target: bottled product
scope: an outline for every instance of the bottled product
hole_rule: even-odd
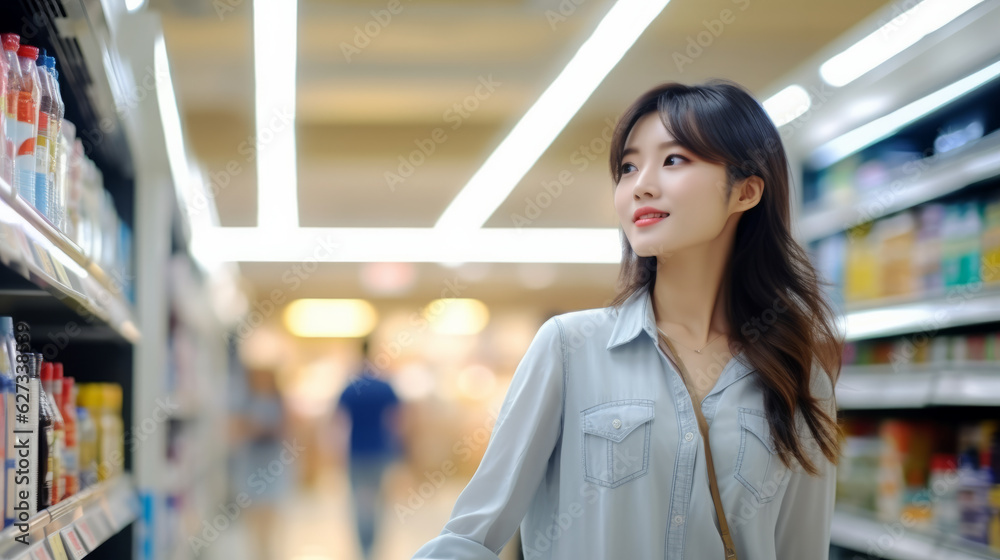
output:
[[[934,497],[932,505],[934,525],[937,530],[944,534],[956,534],[958,530],[959,518],[959,511],[957,497],[957,483],[958,477],[956,456],[949,454],[936,454],[932,459],[929,485]]]
[[[941,229],[943,224],[945,208],[942,204],[927,204],[919,209],[919,218],[918,249],[915,256],[918,289],[926,293],[932,293],[940,289],[943,285],[941,268],[942,258],[942,250]]]
[[[8,153],[7,134],[8,106],[7,102],[8,82],[10,78],[9,64],[6,56],[0,56],[0,179],[9,186],[13,186],[12,173],[13,160]]]
[[[90,410],[84,405],[76,407],[78,431],[79,471],[79,490],[83,490],[97,483],[97,427],[91,416]],[[78,397],[81,403],[84,399],[85,387],[81,385],[78,389]]]
[[[1000,284],[1000,197],[995,196],[984,204],[984,220],[981,240],[983,265],[981,269],[981,280],[988,285],[995,285]]]
[[[124,426],[121,415],[122,399],[121,385],[111,383],[104,383],[101,388],[103,416],[100,429],[101,437],[99,453],[100,465],[107,468],[100,468],[98,474],[100,480],[105,480],[121,473],[123,469],[124,451]]]
[[[51,197],[49,181],[49,171],[53,145],[53,130],[57,118],[51,77],[46,69],[45,56],[42,52],[35,60],[36,85],[40,95],[36,142],[35,149],[35,206],[43,216],[49,216]]]
[[[896,215],[879,221],[880,229],[880,250],[879,261],[882,268],[880,292],[880,297],[902,296],[911,294],[916,291],[913,281],[915,277],[913,259],[916,240],[916,225],[915,220],[911,212],[902,212]]]
[[[19,99],[22,88],[22,79],[19,61],[17,55],[20,39],[19,35],[7,33],[0,36],[3,46],[4,67],[6,75],[4,94],[5,100],[5,123],[3,152],[5,165],[4,176],[15,193],[19,192],[19,180],[16,176],[15,169],[16,144],[15,140],[17,136]]]
[[[12,317],[0,317],[0,406],[3,410],[0,414],[0,425],[3,429],[3,463],[2,480],[0,480],[0,504],[3,504],[3,527],[10,525],[14,522],[14,491],[13,480],[15,467],[13,423],[14,419],[14,376],[15,372],[14,351],[14,334]]]
[[[28,446],[34,459],[29,466],[29,475],[27,481],[31,488],[28,492],[30,506],[29,513],[33,514],[48,506],[48,487],[46,483],[46,475],[48,468],[49,444],[52,438],[51,416],[47,413],[47,409],[44,405],[45,400],[41,396],[40,365],[39,354],[29,353],[28,358],[29,384],[29,416],[34,423],[32,427],[32,441]],[[21,493],[20,486],[17,493]]]
[[[36,205],[36,172],[35,151],[38,128],[39,105],[41,100],[41,93],[36,65],[38,48],[22,44],[17,51],[21,72],[21,89],[18,102],[18,117],[15,140],[17,148],[15,159],[15,173],[17,177],[17,189],[20,196],[32,205]]]
[[[980,468],[976,459],[976,453],[973,449],[960,455],[959,470],[959,486],[957,492],[957,500],[959,508],[959,533],[961,537],[970,541],[982,544],[988,544],[988,532],[990,517],[989,497],[988,495],[992,482],[990,473],[988,469]]]
[[[53,473],[55,434],[54,418],[47,393],[44,388],[41,378],[41,371],[43,363],[43,354],[34,354],[36,363],[33,374],[37,387],[37,396],[33,395],[32,400],[37,399],[39,414],[38,441],[38,481],[36,489],[37,510],[40,511],[52,505],[51,500],[51,494],[53,482]]]
[[[57,228],[62,229],[62,221],[65,212],[64,208],[65,200],[63,195],[60,191],[62,185],[56,181],[58,170],[58,160],[64,145],[61,141],[62,122],[65,114],[65,107],[58,80],[58,72],[55,67],[57,62],[54,57],[49,56],[45,57],[45,69],[48,76],[47,80],[52,93],[52,99],[53,117],[49,124],[50,140],[48,181],[50,195],[48,205],[50,212],[48,216],[50,220]]]
[[[63,499],[71,497],[79,491],[79,478],[80,474],[78,448],[78,425],[76,411],[76,390],[73,377],[64,377],[62,381],[62,389],[60,406],[63,414],[64,420],[66,440],[64,460],[64,484],[65,492]]]
[[[45,393],[44,397],[49,407],[52,418],[53,438],[50,448],[50,474],[46,476],[51,480],[49,503],[54,504],[58,503],[63,492],[63,482],[62,461],[65,433],[64,423],[62,415],[58,408],[54,393],[56,384],[53,363],[44,363],[42,371],[42,383]],[[59,384],[61,392],[61,378]]]

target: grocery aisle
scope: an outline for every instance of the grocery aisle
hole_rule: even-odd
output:
[[[732,78],[759,100],[789,156],[792,233],[816,267],[845,343],[836,395],[844,438],[830,538],[830,560],[999,560],[1000,546],[1000,45],[1000,0],[675,0],[332,2],[325,0],[11,0],[0,2],[0,495],[0,558],[16,560],[360,560],[349,468],[352,457],[368,475],[389,456],[375,560],[405,560],[443,528],[460,493],[478,468],[512,379],[542,325],[554,315],[609,306],[621,286],[623,221],[607,173],[617,119],[638,94],[657,83]],[[739,332],[750,339],[786,319],[779,308],[762,308]],[[762,468],[778,464],[767,438],[741,420],[741,447],[758,440]],[[686,184],[664,166],[659,205],[681,204]],[[669,245],[670,214],[640,225]],[[774,145],[745,155],[765,170]],[[500,558],[520,560],[520,539],[516,533]],[[621,442],[587,431],[589,440],[616,450]],[[606,33],[619,16],[630,32]],[[668,153],[671,166],[699,158]],[[737,465],[734,477],[759,500]],[[590,47],[616,57],[588,60]]]

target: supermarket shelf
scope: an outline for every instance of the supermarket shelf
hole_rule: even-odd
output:
[[[0,241],[0,262],[51,293],[84,316],[95,316],[108,325],[128,342],[137,343],[140,338],[131,307],[124,297],[123,291],[99,265],[86,256],[78,246],[59,231],[43,216],[19,197],[13,194],[10,185],[0,179]]]
[[[1000,406],[1000,363],[959,363],[935,364],[848,366],[842,368],[836,391],[838,405],[841,410],[920,408],[934,406]]]
[[[872,514],[858,510],[838,507],[834,514],[831,529],[831,543],[843,548],[891,560],[997,560],[1000,555],[991,552],[988,547],[964,541],[957,536],[927,533],[908,528],[900,522],[894,523],[884,523],[877,521]]]
[[[76,559],[82,556],[72,553],[69,547],[74,546],[85,555],[135,520],[139,511],[139,505],[131,479],[127,474],[102,482],[36,514],[28,520],[27,545],[14,539],[24,535],[16,524],[6,528],[0,534],[0,558],[11,559],[37,558],[30,553],[37,547],[45,547],[51,557],[60,557],[57,553],[53,554],[53,547],[61,547],[67,558]]]
[[[887,187],[862,195],[857,195],[839,204],[823,204],[822,208],[805,208],[798,220],[800,241],[806,243],[837,233],[855,225],[876,219],[938,198],[980,181],[1000,176],[1000,133],[993,133],[975,143],[940,156],[933,156],[927,167],[890,181]]]
[[[947,293],[881,300],[861,306],[852,306],[840,317],[841,328],[845,330],[845,339],[849,341],[923,332],[929,334],[945,328],[1000,321],[1000,291],[994,288],[978,288],[970,286],[952,288]]]

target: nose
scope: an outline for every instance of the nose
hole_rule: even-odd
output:
[[[638,200],[644,197],[656,197],[659,193],[659,187],[657,180],[656,169],[653,167],[646,167],[638,171],[633,187],[633,195],[634,199]]]

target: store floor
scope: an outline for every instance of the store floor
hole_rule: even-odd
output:
[[[309,488],[300,488],[281,502],[277,510],[277,520],[271,528],[275,551],[269,558],[254,554],[253,530],[245,522],[230,527],[200,558],[211,560],[231,560],[235,558],[256,560],[361,560],[360,547],[355,529],[348,478],[345,470],[330,468],[323,471]],[[439,533],[447,521],[454,503],[467,481],[459,479],[446,481],[413,515],[400,520],[393,505],[405,503],[412,483],[402,468],[389,471],[385,478],[385,503],[373,560],[407,560],[425,542]],[[515,558],[515,551],[508,546],[502,558]]]

